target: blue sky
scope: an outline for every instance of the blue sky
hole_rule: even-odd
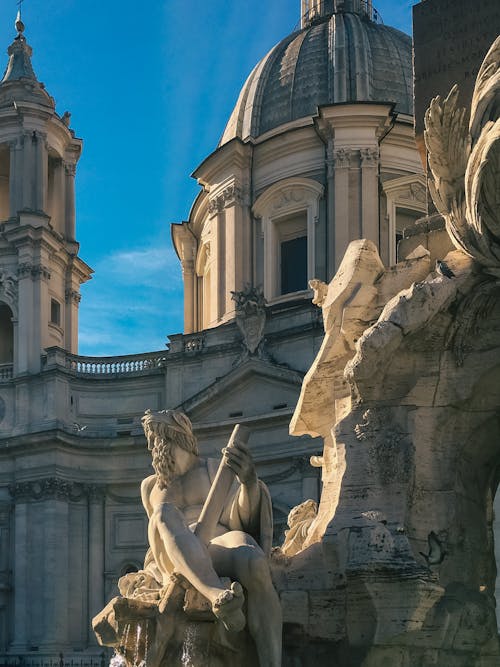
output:
[[[56,100],[58,113],[72,112],[71,126],[84,141],[84,150],[77,169],[77,237],[81,245],[80,256],[96,271],[92,280],[83,286],[80,310],[80,354],[93,355],[129,354],[164,349],[167,335],[182,331],[182,281],[179,264],[170,241],[170,223],[185,220],[199,187],[189,175],[215,147],[248,73],[273,45],[292,31],[299,21],[300,0],[219,0],[207,1],[163,0],[146,3],[119,0],[25,0],[22,7],[27,39],[34,50],[33,63],[36,74]],[[385,23],[410,33],[412,1],[394,2],[382,0],[375,4]],[[13,24],[17,8],[15,0],[3,1],[0,8],[0,41],[5,51],[15,35]]]

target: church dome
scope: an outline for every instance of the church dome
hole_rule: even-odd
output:
[[[395,111],[407,114],[413,114],[412,71],[412,42],[410,37],[398,30],[375,21],[373,11],[345,11],[346,3],[337,2],[325,17],[321,11],[314,19],[303,21],[304,27],[282,40],[258,63],[246,81],[220,141],[220,146],[236,137],[245,140],[250,137],[255,138],[286,123],[315,115],[319,106],[357,102],[390,102],[395,104]]]

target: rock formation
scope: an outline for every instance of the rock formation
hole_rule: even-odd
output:
[[[305,379],[290,432],[324,437],[323,488],[318,514],[310,526],[303,550],[282,566],[280,583],[285,625],[285,647],[293,645],[300,664],[320,663],[327,654],[339,664],[365,667],[431,665],[462,667],[497,666],[500,657],[494,599],[496,571],[492,527],[492,502],[498,484],[500,457],[500,216],[497,197],[500,190],[500,37],[490,50],[479,73],[472,106],[470,128],[464,127],[464,112],[456,106],[456,87],[445,100],[434,99],[426,117],[426,136],[433,179],[430,189],[456,249],[436,262],[422,246],[393,268],[384,268],[374,244],[365,240],[351,242],[337,275],[316,299],[323,309],[325,341]]]

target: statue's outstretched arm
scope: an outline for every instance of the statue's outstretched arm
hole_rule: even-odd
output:
[[[224,451],[224,459],[227,465],[236,475],[241,484],[241,487],[235,499],[237,505],[238,515],[240,519],[244,530],[252,534],[258,532],[260,517],[261,494],[255,467],[250,453],[247,447],[243,443],[238,443],[238,446],[233,448],[226,448]]]

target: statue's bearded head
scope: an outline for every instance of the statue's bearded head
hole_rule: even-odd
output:
[[[156,474],[159,487],[165,489],[175,473],[175,446],[195,455],[199,455],[196,438],[193,433],[191,421],[184,413],[174,410],[155,411],[147,410],[142,420],[143,429],[147,439],[148,447],[152,454],[152,463]]]

